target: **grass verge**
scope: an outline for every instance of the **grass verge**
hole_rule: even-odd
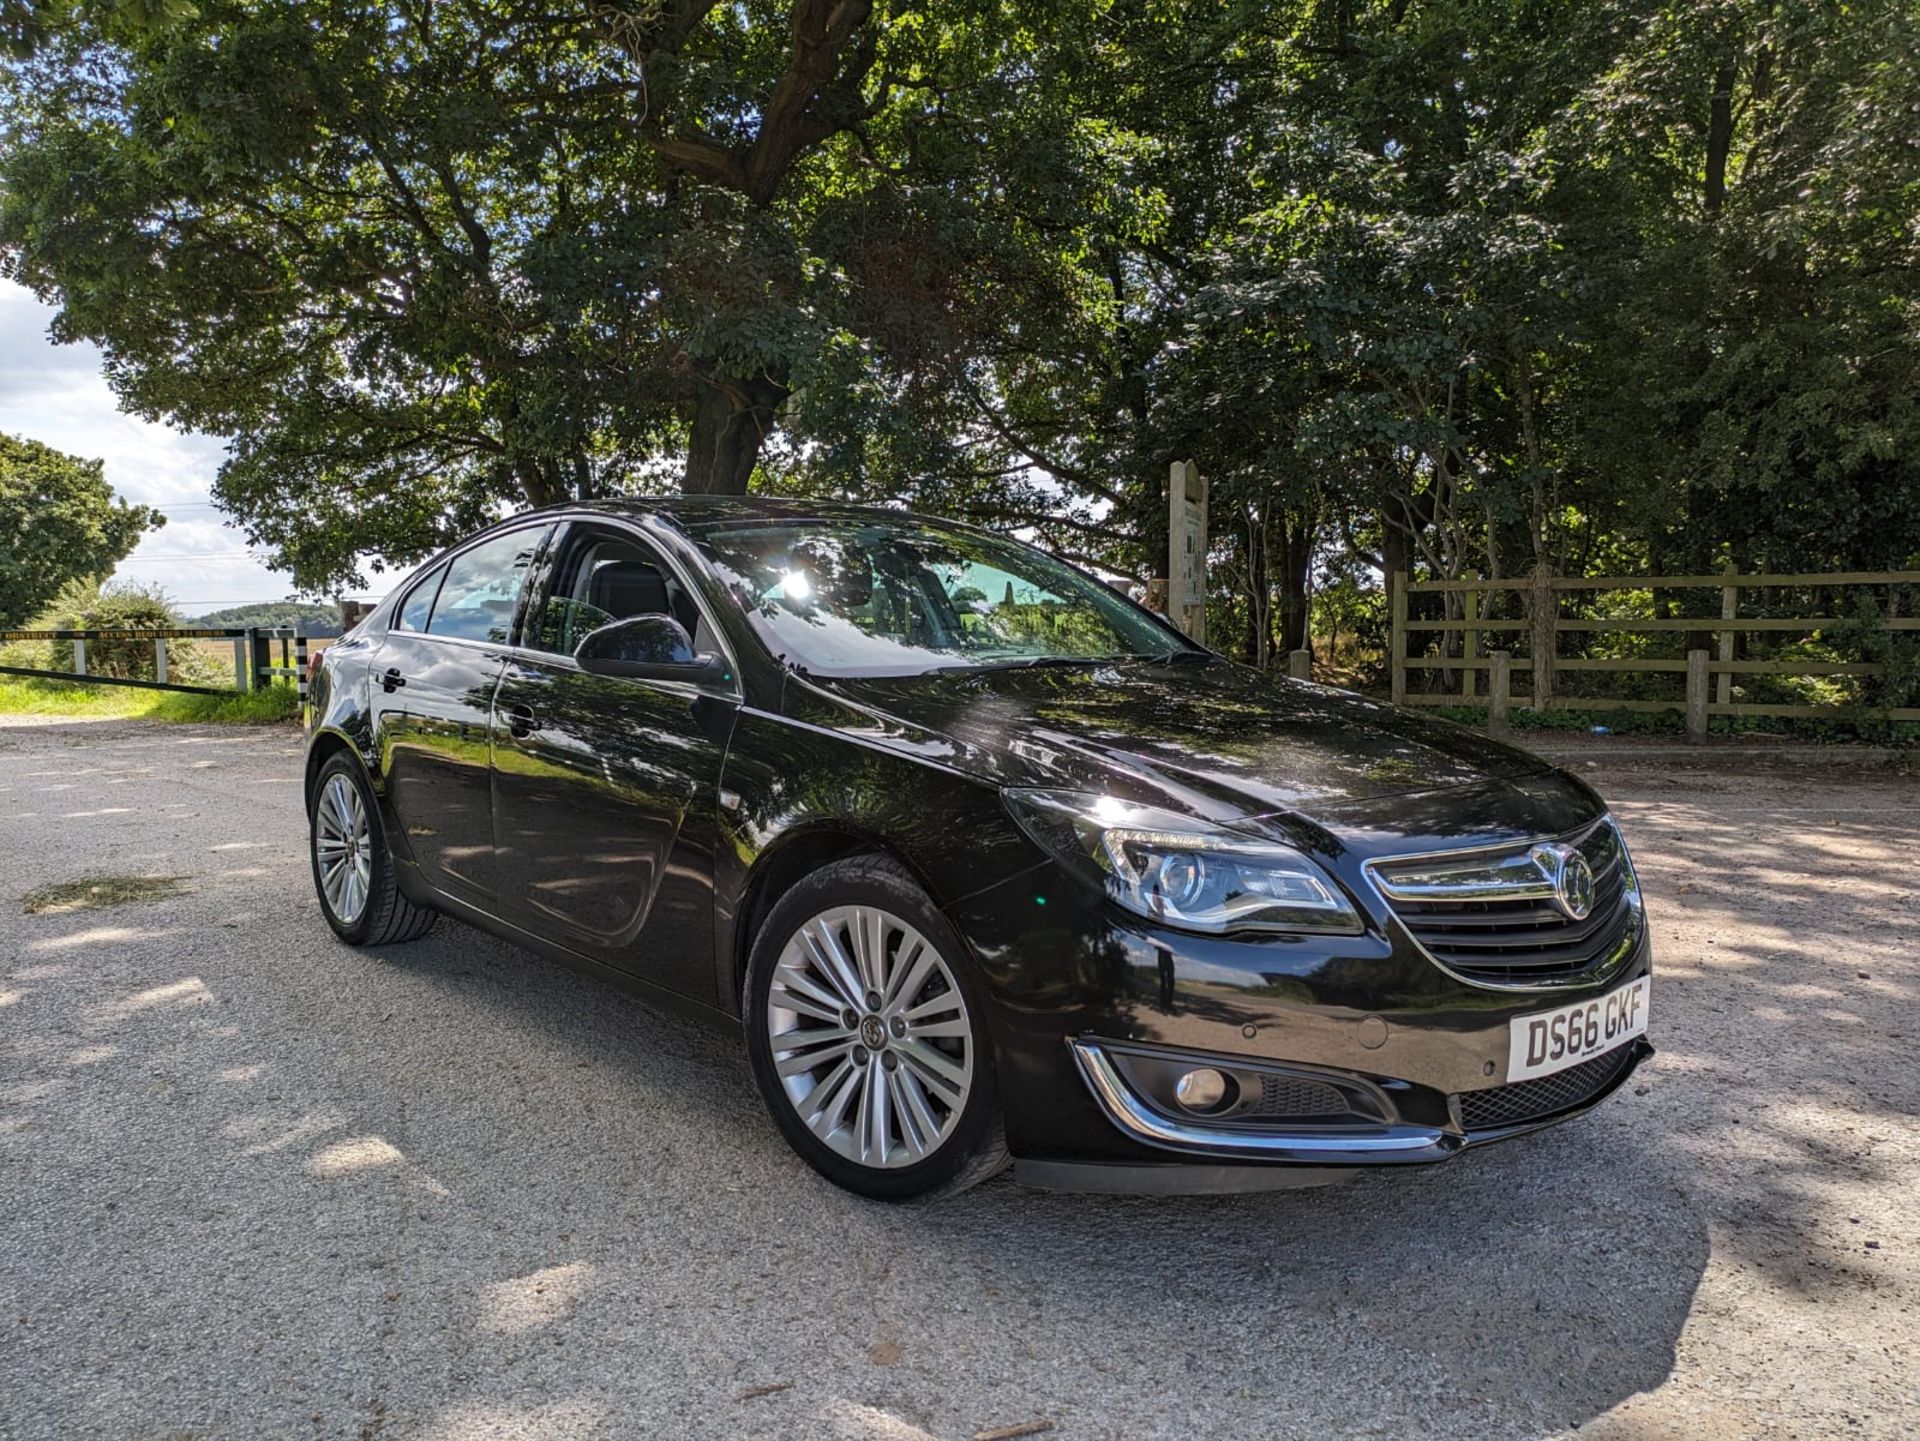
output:
[[[293,720],[298,714],[297,692],[292,686],[276,685],[256,691],[218,694],[154,691],[137,687],[97,685],[19,677],[0,677],[0,714],[95,719],[134,718],[186,723],[267,724]]]

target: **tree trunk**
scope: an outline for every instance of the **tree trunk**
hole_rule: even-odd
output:
[[[777,410],[790,393],[785,385],[764,375],[741,381],[707,380],[703,372],[691,401],[691,437],[681,489],[688,494],[744,495],[764,442],[777,424]]]
[[[1263,517],[1250,513],[1246,516],[1247,578],[1247,601],[1246,653],[1249,663],[1261,669],[1267,668],[1271,659],[1271,591],[1269,575],[1268,534]]]
[[[1708,215],[1718,215],[1724,205],[1728,164],[1734,133],[1733,93],[1737,75],[1735,67],[1730,64],[1719,69],[1714,76],[1707,131],[1703,204]]]
[[[1280,565],[1279,648],[1282,653],[1308,648],[1310,639],[1310,600],[1308,589],[1315,526],[1307,519],[1296,516],[1284,523]]]
[[[1385,578],[1386,597],[1389,614],[1393,612],[1395,581],[1396,574],[1411,576],[1412,546],[1405,530],[1390,520],[1383,520],[1382,529],[1381,554]]]
[[[546,467],[533,458],[523,458],[517,468],[517,478],[530,509],[540,509],[564,503],[571,498],[566,487],[556,482]]]

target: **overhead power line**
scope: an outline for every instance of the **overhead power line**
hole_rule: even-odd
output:
[[[253,551],[231,551],[227,552],[153,554],[129,557],[121,561],[121,564],[248,559],[264,563],[265,557]]]

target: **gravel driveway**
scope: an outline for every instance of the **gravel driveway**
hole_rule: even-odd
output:
[[[1046,1421],[1057,1438],[1329,1436],[1912,1436],[1920,1425],[1920,782],[1891,773],[1586,770],[1624,816],[1647,884],[1658,949],[1651,1061],[1635,1086],[1585,1120],[1437,1168],[1324,1190],[1178,1202],[1052,1195],[998,1182],[934,1207],[886,1208],[834,1191],[789,1154],[762,1113],[735,1042],[450,922],[414,945],[358,954],[333,942],[309,892],[294,734],[98,723],[0,727],[0,1438],[204,1438],[940,1437]],[[26,916],[22,893],[93,872],[186,875],[183,895],[109,910]]]

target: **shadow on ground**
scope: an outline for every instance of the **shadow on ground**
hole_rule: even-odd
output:
[[[0,1121],[8,1309],[0,1435],[417,1436],[951,1436],[1046,1417],[1061,1436],[1538,1435],[1582,1426],[1668,1381],[1713,1256],[1763,1287],[1838,1316],[1887,1280],[1863,1251],[1812,1243],[1903,1176],[1881,1143],[1916,1110],[1915,1075],[1884,1061],[1915,1015],[1912,964],[1885,940],[1890,915],[1912,927],[1914,897],[1881,862],[1911,846],[1911,822],[1887,815],[1821,818],[1724,796],[1669,793],[1628,806],[1660,951],[1652,1061],[1638,1083],[1587,1119],[1429,1170],[1368,1178],[1343,1188],[1206,1200],[1139,1200],[1032,1193],[1001,1180],[942,1204],[888,1208],[838,1193],[790,1156],[763,1115],[735,1041],[451,923],[414,945],[358,954],[332,942],[303,888],[295,799],[275,792],[203,838],[193,895],[110,914],[0,920],[0,1026],[6,1031]],[[160,849],[148,821],[120,823],[123,850]]]

